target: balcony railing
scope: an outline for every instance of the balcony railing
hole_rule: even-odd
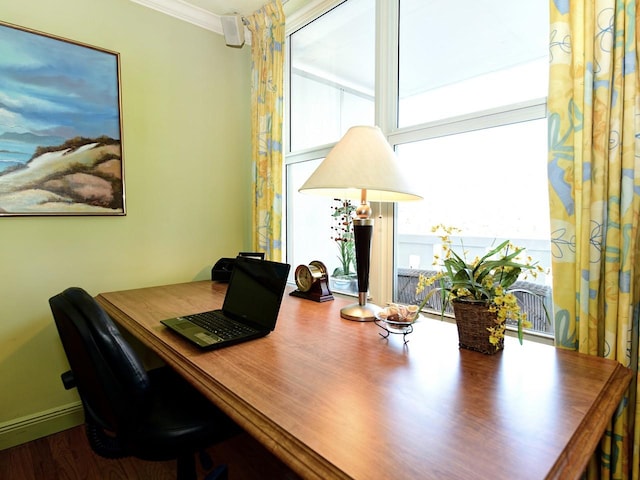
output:
[[[524,281],[516,281],[511,288],[518,300],[522,311],[527,313],[528,320],[532,323],[532,327],[527,331],[550,335],[554,335],[553,325],[546,320],[545,308],[551,316],[552,309],[551,288],[545,285]],[[438,288],[436,284],[428,287],[417,296],[416,289],[420,274],[428,277],[435,275],[437,271],[403,268],[398,268],[397,279],[397,302],[407,304],[421,304],[425,297],[430,291]],[[442,309],[442,297],[439,290],[431,295],[424,309],[440,315]],[[448,315],[453,316],[453,308],[448,304],[444,311]]]

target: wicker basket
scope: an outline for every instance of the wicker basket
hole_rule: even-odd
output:
[[[487,302],[454,300],[453,305],[459,339],[459,347],[477,351],[486,354],[494,354],[504,348],[504,339],[500,340],[497,346],[490,343],[488,328],[496,326],[497,312],[490,312]]]

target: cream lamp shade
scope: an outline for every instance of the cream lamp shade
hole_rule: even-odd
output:
[[[372,126],[356,126],[350,128],[344,136],[334,147],[320,165],[298,191],[308,193],[343,199],[361,199],[362,190],[366,190],[367,201],[391,202],[423,199],[409,182],[405,173],[401,170],[397,157],[379,128]]]

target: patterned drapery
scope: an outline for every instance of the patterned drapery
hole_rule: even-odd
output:
[[[638,77],[638,9],[635,0],[550,0],[550,79],[548,103],[549,137],[549,179],[551,210],[553,292],[556,346],[614,359],[637,371],[639,338],[640,264],[639,238],[640,188],[640,101]],[[635,380],[604,437],[589,470],[589,478],[638,478],[640,436],[640,409],[636,408],[637,386]]]
[[[280,0],[274,0],[247,18],[252,36],[252,114],[252,139],[253,185],[254,198],[252,212],[253,227],[252,246],[254,250],[265,252],[266,258],[277,261],[281,260],[282,178],[283,150],[283,98],[285,17]]]

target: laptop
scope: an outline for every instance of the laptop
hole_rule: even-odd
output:
[[[240,256],[236,258],[223,304],[221,309],[161,320],[161,323],[202,349],[217,349],[268,335],[275,327],[290,268],[289,264],[257,259],[252,257]]]

